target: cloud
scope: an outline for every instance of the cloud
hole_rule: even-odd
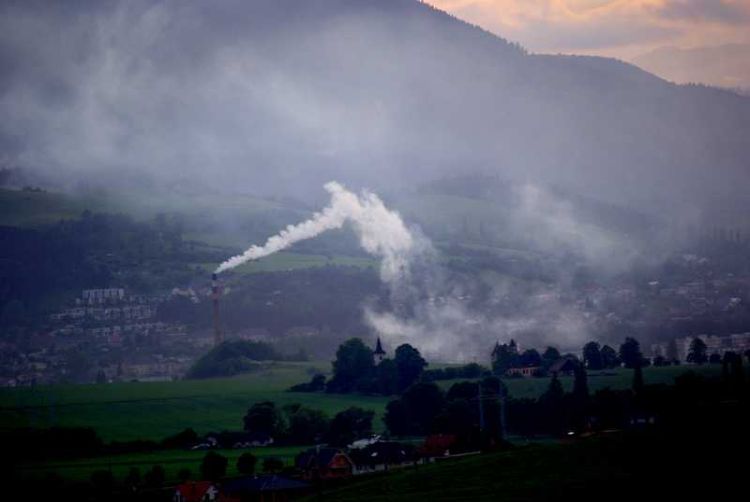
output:
[[[662,45],[713,45],[720,43],[740,42],[750,38],[750,3],[746,1],[712,0],[432,0],[432,4],[457,16],[519,43],[536,52],[578,52],[627,58]]]
[[[656,14],[667,19],[688,20],[695,22],[714,22],[730,24],[744,24],[750,21],[750,2],[735,2],[724,0],[673,0],[655,8]]]

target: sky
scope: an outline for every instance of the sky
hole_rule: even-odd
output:
[[[512,41],[517,42],[532,52],[549,53],[570,53],[608,56],[628,60],[661,47],[695,48],[729,44],[750,43],[750,0],[427,0],[429,4]]]

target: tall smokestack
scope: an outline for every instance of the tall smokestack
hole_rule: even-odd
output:
[[[212,277],[211,287],[213,306],[213,316],[214,338],[215,345],[219,345],[223,340],[223,335],[220,327],[219,308],[219,303],[220,289],[218,283],[217,274],[213,272]]]

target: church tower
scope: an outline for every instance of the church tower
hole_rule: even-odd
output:
[[[382,347],[381,341],[379,337],[377,339],[375,351],[373,353],[374,357],[375,355],[376,364],[379,364],[383,359],[386,353],[385,352]]]

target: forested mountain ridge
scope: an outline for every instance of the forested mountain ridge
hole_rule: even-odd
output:
[[[310,188],[330,179],[383,191],[418,185],[456,172],[500,174],[514,180],[559,186],[572,192],[657,213],[669,211],[675,218],[701,222],[728,213],[740,215],[749,202],[742,188],[749,181],[746,160],[750,154],[750,99],[707,87],[673,85],[628,64],[605,58],[527,54],[522,48],[415,0],[257,0],[213,5],[192,1],[177,4],[142,2],[82,4],[76,9],[47,9],[35,22],[49,34],[32,42],[18,30],[6,30],[0,44],[27,56],[6,67],[1,103],[9,119],[0,131],[7,158],[45,172],[49,179],[68,172],[110,185],[128,182],[199,187],[208,185],[222,191],[295,196],[309,201],[319,195]],[[5,5],[3,12],[8,24],[44,7],[38,2]],[[54,104],[31,111],[16,104],[21,96],[33,102]],[[64,119],[69,126],[63,133],[57,125]]]

